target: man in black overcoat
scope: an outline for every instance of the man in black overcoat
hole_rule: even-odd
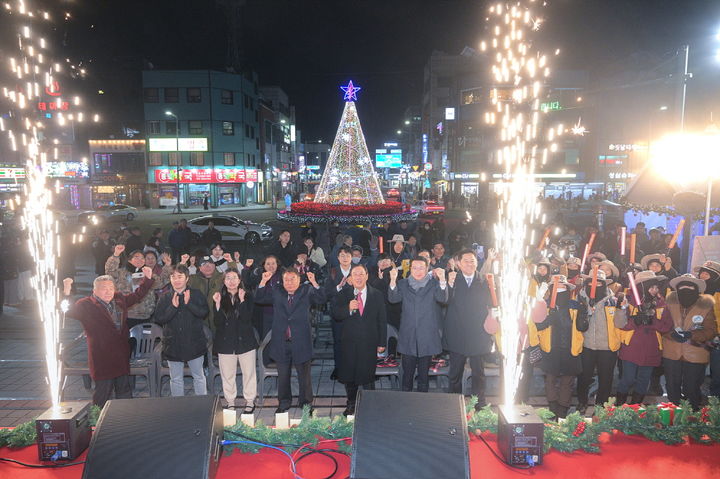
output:
[[[368,270],[363,264],[357,264],[352,267],[348,283],[351,288],[344,288],[333,297],[333,309],[336,318],[344,323],[342,334],[342,359],[338,372],[338,380],[345,385],[348,399],[344,415],[354,415],[355,405],[359,385],[369,390],[374,388],[377,353],[381,353],[385,350],[387,329],[385,301],[382,293],[368,284]]]
[[[462,393],[462,379],[466,360],[469,360],[472,373],[472,394],[478,397],[477,409],[486,405],[485,388],[484,357],[492,351],[493,337],[484,330],[484,321],[487,316],[490,300],[488,285],[477,270],[477,256],[473,251],[466,249],[458,253],[459,272],[452,272],[448,274],[449,298],[444,324],[443,349],[449,351],[449,393]]]

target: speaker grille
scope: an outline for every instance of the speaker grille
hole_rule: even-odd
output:
[[[125,479],[132,476],[147,478],[161,477],[165,479],[207,479],[213,477],[216,470],[219,450],[218,440],[222,438],[222,415],[218,398],[214,396],[126,399],[109,401],[104,408],[93,436],[82,479]]]
[[[351,475],[352,479],[434,479],[443,478],[462,479],[470,477],[467,426],[462,395],[456,394],[442,394],[361,390],[356,408]]]

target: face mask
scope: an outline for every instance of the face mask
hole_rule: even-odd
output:
[[[578,268],[578,270],[570,270],[569,268],[568,273],[568,278],[571,279],[575,278],[580,272]]]
[[[357,257],[353,257],[351,261],[352,261],[353,264],[359,264],[361,259],[362,258]]]
[[[694,304],[699,298],[699,293],[697,289],[691,288],[682,288],[677,290],[677,294],[679,302],[683,307],[688,308]]]

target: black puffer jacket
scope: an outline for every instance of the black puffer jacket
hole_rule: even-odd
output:
[[[258,343],[252,321],[253,305],[254,307],[253,298],[250,293],[246,293],[242,303],[236,301],[227,311],[222,307],[215,310],[214,319],[216,328],[213,348],[214,352],[221,354],[241,354],[258,348]]]
[[[158,302],[155,315],[155,322],[163,326],[163,353],[169,361],[188,361],[204,355],[207,351],[207,340],[203,327],[205,319],[209,312],[207,300],[201,291],[194,289],[190,289],[190,298],[189,303],[185,305],[182,293],[180,294],[179,307],[174,307],[172,303],[172,297],[176,293],[172,290],[163,295]]]

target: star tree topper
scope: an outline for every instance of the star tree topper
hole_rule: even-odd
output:
[[[339,87],[345,92],[344,96],[344,100],[349,101],[357,101],[357,97],[356,95],[362,88],[354,86],[352,81],[350,80],[347,86],[343,86]]]

